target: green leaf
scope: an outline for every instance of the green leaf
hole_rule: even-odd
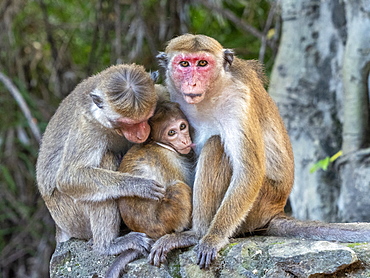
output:
[[[324,170],[325,171],[327,170],[329,165],[332,163],[339,157],[344,153],[341,150],[337,152],[337,153],[330,157],[326,157],[325,159],[320,160],[316,163],[310,168],[310,173],[313,173],[320,169]]]

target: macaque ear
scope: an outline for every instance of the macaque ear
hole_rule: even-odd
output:
[[[156,57],[159,63],[159,65],[163,67],[163,68],[167,68],[168,62],[168,57],[166,53],[164,52],[159,52],[159,53]]]
[[[152,80],[156,83],[158,81],[159,77],[159,71],[155,71],[150,73],[151,77]]]
[[[224,56],[224,66],[225,70],[228,70],[230,66],[231,66],[234,59],[234,54],[233,50],[229,49],[225,49],[223,50]]]
[[[101,109],[103,108],[103,103],[104,103],[103,99],[101,95],[101,91],[96,89],[97,90],[92,91],[90,94],[90,96],[97,107]]]

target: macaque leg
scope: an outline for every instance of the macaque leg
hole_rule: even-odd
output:
[[[189,227],[191,222],[192,204],[192,195],[190,187],[182,181],[175,181],[173,184],[168,186],[166,190],[165,196],[160,205],[158,211],[158,216],[159,224],[165,227],[166,233],[174,232],[180,232]],[[163,234],[159,236],[163,236]]]
[[[230,182],[231,173],[229,161],[223,152],[223,148],[219,136],[213,136],[208,140],[203,149],[198,161],[197,172],[193,192],[193,204],[202,204],[197,207],[193,206],[193,225],[192,230],[179,233],[168,234],[160,238],[153,246],[149,258],[149,263],[158,266],[166,261],[168,252],[175,249],[188,247],[197,244],[199,240],[206,232],[222,200]],[[209,171],[203,171],[204,168],[208,169],[212,169],[211,175],[206,176],[205,172],[209,173]],[[206,181],[208,185],[202,184],[202,186],[197,185],[197,181]]]
[[[264,229],[268,225],[270,221],[280,214],[284,214],[284,209],[288,196],[288,191],[284,189],[284,182],[276,182],[265,178],[263,185],[255,202],[251,210],[248,214],[242,225],[239,228],[236,233],[236,235],[242,235],[246,233],[250,233],[254,231],[259,231],[259,229]]]
[[[177,181],[174,185],[167,187],[166,198],[167,198],[161,206],[160,212],[163,214],[160,217],[160,221],[164,223],[164,225],[171,225],[170,230],[181,231],[188,227],[191,221],[191,191],[189,186],[182,182]],[[174,249],[187,247],[197,244],[198,238],[193,231],[186,231],[184,232],[178,232],[164,235],[155,242],[152,248],[148,258],[149,263],[159,267],[163,263],[166,261],[168,252]]]
[[[197,232],[198,237],[203,237],[206,233],[222,201],[230,183],[231,175],[231,167],[229,161],[224,152],[222,144],[219,136],[212,136],[206,143],[202,150],[201,154],[198,161],[193,192],[193,230]]]
[[[140,232],[147,234],[150,238],[157,239],[168,233],[182,231],[190,226],[191,220],[191,190],[189,186],[183,182],[179,181],[176,181],[166,188],[165,196],[160,201],[156,201],[140,198],[122,198],[118,201],[122,218],[127,226],[133,231]]]
[[[75,201],[67,195],[63,194],[56,190],[52,196],[44,196],[45,203],[49,210],[52,217],[56,224],[56,242],[58,243],[66,241],[73,237],[76,238],[88,240],[92,238],[92,234],[90,226],[89,214],[87,209],[83,209],[83,203]],[[72,221],[73,218],[76,221]]]
[[[115,200],[110,200],[103,203],[98,201],[93,208],[90,205],[90,216],[91,228],[93,235],[94,249],[101,253],[108,255],[114,255],[119,254],[128,249],[132,249],[140,251],[142,253],[147,253],[151,246],[152,240],[142,233],[132,232],[122,237],[118,237],[120,222],[120,217],[117,204]],[[105,222],[110,219],[110,222]],[[115,217],[111,216],[115,214]]]

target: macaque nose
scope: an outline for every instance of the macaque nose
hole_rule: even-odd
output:
[[[185,137],[181,140],[182,144],[184,144],[186,146],[190,145],[191,141],[191,139],[189,138]]]
[[[150,127],[148,123],[147,122],[143,122],[139,124],[136,135],[137,139],[142,140],[146,140],[148,136],[150,131]]]

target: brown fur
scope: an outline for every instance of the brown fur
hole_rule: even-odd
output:
[[[134,146],[124,157],[120,167],[119,171],[131,174],[140,177],[153,179],[164,185],[166,189],[165,197],[158,201],[134,197],[124,197],[119,199],[118,203],[122,219],[129,228],[134,231],[145,233],[151,238],[156,239],[168,233],[182,231],[190,226],[191,220],[191,188],[187,185],[190,181],[189,174],[190,169],[185,157],[183,157],[154,143],[150,143],[142,146]]]
[[[301,223],[284,218],[284,207],[293,186],[294,172],[293,154],[290,141],[277,107],[264,88],[266,80],[263,74],[263,67],[256,61],[247,61],[234,57],[231,50],[220,50],[221,45],[212,38],[201,35],[186,34],[170,41],[165,52],[158,55],[166,69],[166,83],[172,100],[178,102],[195,131],[193,139],[197,147],[198,158],[193,193],[193,216],[192,231],[172,236],[164,236],[155,243],[150,254],[150,262],[155,265],[159,265],[166,259],[166,255],[170,250],[195,244],[199,237],[198,262],[201,268],[207,268],[217,255],[218,251],[227,243],[229,238],[262,229],[267,230],[268,234],[282,235],[289,229],[289,235],[314,237],[308,228],[304,234],[300,228]],[[219,74],[210,71],[209,78],[215,78],[207,82],[204,78],[205,67],[200,70],[201,74],[197,78],[198,65],[194,63],[192,68],[185,71],[182,63],[177,64],[172,61],[185,61],[187,56],[194,58],[191,53],[215,63]],[[358,233],[353,237],[342,236],[348,233],[348,229],[338,230],[336,240],[351,238],[359,241],[370,240],[369,231],[361,238]],[[191,95],[192,87],[186,84],[197,85],[198,96]],[[204,45],[214,47],[208,50]],[[186,76],[190,69],[194,72]],[[322,231],[327,228],[323,224]],[[186,80],[184,85],[181,80]]]
[[[81,82],[62,102],[46,128],[39,153],[37,164],[37,181],[39,190],[56,224],[56,239],[57,243],[65,241],[72,237],[89,240],[93,239],[94,249],[100,253],[109,254],[117,254],[128,249],[138,250],[141,254],[150,248],[150,240],[144,234],[136,233],[131,233],[123,237],[118,237],[121,220],[115,199],[124,196],[137,196],[159,200],[164,194],[164,187],[152,180],[137,178],[127,174],[117,172],[121,157],[132,145],[126,138],[121,136],[116,132],[117,128],[122,128],[120,120],[128,118],[146,120],[148,116],[154,109],[157,99],[153,82],[142,66],[132,65],[119,65],[110,67],[104,71]]]
[[[293,154],[287,133],[276,106],[265,90],[262,65],[255,61],[246,61],[233,57],[231,50],[224,54],[222,46],[215,40],[209,37],[189,34],[173,39],[167,46],[166,53],[159,55],[167,65],[166,82],[172,100],[178,102],[195,131],[194,141],[197,146],[196,151],[199,155],[195,178],[193,196],[193,218],[192,231],[195,237],[199,237],[198,262],[201,267],[208,267],[220,249],[228,242],[228,238],[264,227],[277,215],[282,213],[293,184]],[[219,72],[204,90],[204,99],[194,104],[188,104],[184,98],[179,85],[172,75],[172,60],[182,49],[184,53],[191,52],[200,53],[205,50],[215,58]],[[171,249],[165,239],[160,239],[153,247],[150,257],[151,262],[157,265],[163,260],[158,255]],[[183,246],[194,240],[187,240],[184,244],[176,243],[177,247]],[[189,50],[183,47],[187,45],[193,45]],[[205,45],[210,46],[212,50],[206,49]]]
[[[183,156],[176,152],[159,145],[155,142],[165,143],[163,132],[167,126],[177,119],[187,120],[177,104],[167,101],[160,101],[157,106],[154,116],[150,119],[151,131],[151,135],[148,143],[134,146],[124,156],[118,171],[144,178],[152,179],[164,185],[166,189],[165,197],[160,200],[153,200],[137,197],[123,197],[118,200],[118,204],[121,216],[125,223],[132,231],[144,233],[153,239],[157,239],[167,234],[174,232],[180,232],[190,227],[192,210],[191,201],[191,188],[188,186],[192,184],[192,160],[187,156]],[[138,251],[128,252],[127,251],[116,259],[107,272],[106,278],[118,278],[128,263],[139,256]]]
[[[173,119],[186,119],[178,104],[167,101],[160,101],[153,116],[149,121],[151,128],[151,132],[149,143],[132,147],[123,158],[122,162],[118,170],[125,173],[144,178],[152,179],[165,186],[166,190],[165,197],[158,201],[134,197],[124,197],[119,199],[118,204],[122,218],[127,226],[133,231],[146,233],[150,237],[156,239],[168,233],[182,231],[190,226],[191,218],[191,190],[189,186],[191,183],[192,171],[191,160],[187,157],[156,144],[156,142],[165,143],[162,140],[164,136],[163,132]]]

